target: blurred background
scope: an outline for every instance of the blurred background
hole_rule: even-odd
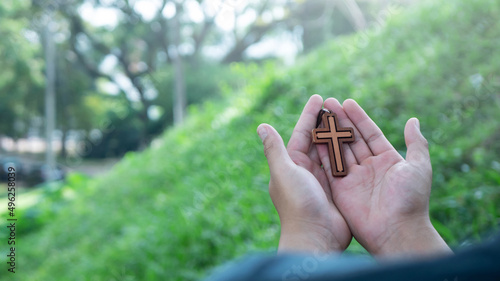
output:
[[[469,1],[309,0],[21,0],[0,2],[0,179],[0,205],[1,225],[0,240],[7,241],[8,167],[16,168],[16,207],[18,251],[16,279],[28,280],[198,280],[220,264],[253,251],[275,251],[279,236],[279,220],[267,192],[269,174],[256,128],[262,122],[273,124],[287,141],[306,100],[313,94],[343,99],[354,98],[361,104],[403,156],[406,150],[402,131],[407,119],[416,115],[429,142],[434,172],[431,211],[432,222],[446,241],[456,249],[489,238],[499,229],[500,199],[500,52],[500,0]],[[351,253],[366,253],[355,240],[347,250]],[[0,262],[6,263],[7,243],[0,247]],[[2,273],[0,280],[13,278]]]

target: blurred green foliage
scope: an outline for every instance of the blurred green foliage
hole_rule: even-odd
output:
[[[376,26],[369,31],[334,41],[307,56],[292,70],[283,70],[271,65],[232,65],[232,70],[246,77],[238,94],[228,93],[222,98],[205,102],[202,106],[191,106],[190,115],[184,126],[169,129],[160,141],[142,153],[129,153],[109,174],[96,180],[87,180],[77,176],[44,196],[37,208],[36,229],[24,231],[18,250],[19,271],[17,276],[37,280],[195,280],[215,266],[250,251],[275,250],[279,235],[279,221],[267,192],[268,168],[255,129],[262,121],[274,125],[286,140],[290,135],[303,106],[311,94],[321,94],[324,98],[333,96],[339,99],[354,98],[360,103],[401,153],[405,153],[403,130],[406,120],[413,116],[419,117],[424,135],[429,139],[434,171],[431,213],[434,225],[447,241],[454,246],[479,240],[482,236],[498,230],[500,207],[499,121],[500,54],[494,50],[500,44],[499,1],[426,1],[413,10],[394,10],[386,26]]]
[[[5,3],[5,2],[0,3],[0,35],[2,39],[0,46],[0,63],[2,70],[0,77],[0,133],[7,134],[14,138],[20,138],[26,131],[33,112],[38,106],[39,99],[34,98],[42,89],[43,80],[42,71],[43,63],[35,54],[40,51],[39,46],[31,42],[26,38],[33,38],[33,33],[26,30],[29,25],[29,21],[21,16],[27,5],[27,1],[23,0]]]
[[[86,142],[91,147],[80,156],[87,158],[121,157],[128,151],[134,151],[140,148],[141,142],[141,130],[144,125],[140,120],[140,114],[130,106],[123,96],[101,95],[95,94],[86,96],[88,106],[92,107],[93,115],[92,121],[103,134],[94,140],[91,135],[87,137]],[[186,81],[187,105],[199,104],[208,99],[220,98],[224,90],[236,89],[243,79],[240,74],[231,71],[229,66],[199,60],[185,65]],[[150,75],[151,82],[158,91],[150,102],[150,108],[156,108],[158,117],[150,119],[145,129],[149,140],[161,134],[165,129],[173,124],[173,106],[174,72],[171,65],[165,65]]]
[[[226,65],[218,64],[200,59],[189,61],[184,65],[186,94],[187,104],[199,104],[208,99],[220,98],[222,92],[221,88],[231,87],[232,89],[237,88],[242,81],[242,77],[233,71]],[[152,134],[157,135],[163,131],[167,125],[173,124],[173,92],[175,81],[174,69],[169,64],[159,68],[151,77],[152,82],[158,91],[158,97],[151,104],[161,107],[162,115],[160,119],[153,123],[149,129]]]

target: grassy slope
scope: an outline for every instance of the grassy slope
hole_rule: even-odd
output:
[[[158,145],[142,153],[131,153],[106,176],[91,182],[84,188],[74,189],[77,197],[49,219],[41,230],[22,237],[18,252],[20,268],[17,277],[35,280],[119,280],[154,279],[191,280],[217,264],[252,250],[273,250],[276,246],[279,233],[278,219],[267,193],[268,170],[255,129],[260,122],[272,123],[287,140],[305,102],[312,93],[344,99],[354,97],[381,126],[395,146],[404,153],[403,126],[410,116],[419,116],[424,133],[429,137],[435,173],[431,209],[435,224],[448,241],[454,243],[474,238],[497,224],[500,210],[498,147],[499,130],[498,95],[499,81],[500,55],[494,51],[500,44],[500,27],[496,18],[500,11],[498,1],[474,1],[462,0],[434,4],[429,1],[412,11],[395,10],[388,26],[363,34],[334,41],[306,58],[293,69],[283,73],[271,67],[261,69],[247,68],[243,70],[249,78],[241,92],[222,101],[205,103],[203,107],[194,109],[185,126],[167,131]],[[480,88],[473,88],[482,76],[485,80]],[[471,134],[463,134],[463,126],[471,126]]]

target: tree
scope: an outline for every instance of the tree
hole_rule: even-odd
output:
[[[91,2],[81,1],[76,5],[61,4],[60,9],[67,19],[70,27],[70,44],[79,61],[93,79],[103,78],[120,87],[123,95],[130,95],[132,91],[139,97],[135,100],[129,98],[131,106],[137,113],[143,125],[141,140],[145,146],[151,138],[147,130],[150,120],[148,113],[158,94],[168,94],[175,97],[174,108],[174,122],[180,124],[182,120],[186,103],[184,62],[194,65],[199,64],[204,58],[203,50],[206,45],[219,46],[227,34],[216,28],[214,22],[220,10],[210,12],[205,1],[175,1],[161,0],[152,17],[147,18],[139,12],[137,6],[140,1],[131,1],[115,0],[104,3],[100,1],[92,1],[95,7],[110,8],[120,12],[122,16],[112,32],[104,28],[95,27],[83,20],[77,9],[79,5]],[[268,0],[261,3],[251,3],[240,11],[234,8],[231,13],[236,18],[249,10],[254,10],[257,16],[253,22],[238,30],[232,32],[234,43],[220,59],[223,64],[242,60],[244,51],[251,45],[261,40],[265,34],[278,24],[279,20],[267,22],[262,20],[264,13],[272,8]],[[155,74],[158,66],[165,63],[174,69],[174,89],[167,90],[155,88]],[[99,69],[100,64],[108,57],[116,58],[118,68],[112,73],[106,73]],[[193,21],[192,17],[193,9],[198,9],[201,14],[201,21]],[[126,89],[117,77],[125,77],[133,89]],[[168,9],[172,15],[166,15]]]
[[[40,50],[40,46],[31,42],[37,40],[36,34],[27,30],[29,26],[29,20],[25,17],[28,6],[24,1],[6,4],[3,1],[0,5],[0,33],[3,39],[0,42],[0,65],[2,65],[2,74],[0,77],[0,120],[0,134],[13,138],[15,140],[26,134],[37,108],[38,96],[42,88],[43,81],[41,69],[42,63],[38,54]]]
[[[323,42],[331,39],[336,36],[348,34],[362,30],[368,26],[368,21],[365,15],[369,8],[368,3],[357,4],[360,1],[350,0],[320,0],[316,1],[305,1],[299,4],[289,6],[291,15],[288,22],[288,28],[294,28],[299,26],[302,31],[302,43],[306,52],[312,50]]]
[[[243,1],[145,0],[80,0],[54,1],[32,0],[32,11],[24,0],[20,11],[41,14],[48,9],[54,12],[58,39],[58,65],[56,90],[58,98],[58,128],[62,130],[64,139],[68,130],[78,128],[88,130],[93,126],[85,112],[93,111],[84,105],[85,96],[93,92],[103,92],[102,84],[113,85],[121,99],[128,103],[129,114],[140,123],[139,137],[143,147],[149,143],[153,136],[168,124],[182,122],[186,105],[201,100],[207,95],[218,92],[213,86],[215,80],[224,80],[226,73],[217,64],[224,65],[250,59],[246,52],[251,46],[277,34],[294,30],[298,26],[302,26],[304,31],[303,41],[307,51],[309,42],[312,47],[329,38],[330,34],[355,31],[349,22],[362,29],[363,24],[363,6],[358,6],[356,1],[306,1],[298,2],[287,0]],[[81,14],[84,7],[104,8],[115,12],[119,16],[114,26],[97,26]],[[26,104],[22,111],[34,106],[33,116],[42,112],[35,101],[40,101],[40,96],[25,90]],[[32,61],[40,60],[40,45],[35,43],[32,58],[27,56],[31,52],[23,52],[22,62],[26,67]],[[27,67],[35,74],[30,77],[27,70],[23,72],[26,78],[37,82],[26,85],[42,87],[41,71]],[[303,22],[311,11],[325,12],[321,21],[312,20]],[[15,120],[30,119],[18,111]],[[29,127],[29,121],[17,122],[18,127]],[[32,25],[25,30],[37,30],[37,23],[32,19]],[[149,13],[145,13],[141,6],[149,2]],[[161,116],[152,117],[152,112],[160,112]],[[322,32],[317,32],[319,26],[326,26]],[[215,55],[213,49],[223,50]],[[199,91],[200,87],[212,90]],[[197,80],[192,77],[204,77]],[[201,86],[195,83],[206,83]]]
[[[98,123],[91,119],[91,115],[95,113],[95,109],[88,106],[84,101],[85,97],[93,93],[92,89],[94,83],[85,72],[70,49],[68,48],[67,44],[60,44],[58,47],[59,55],[56,61],[56,78],[57,120],[58,128],[61,132],[61,157],[67,157],[66,142],[68,134],[71,129],[77,129],[89,131]]]

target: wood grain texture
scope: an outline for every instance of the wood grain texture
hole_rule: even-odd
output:
[[[335,113],[324,113],[322,116],[323,128],[319,128],[313,129],[312,134],[313,142],[317,144],[327,144],[328,148],[332,172],[333,176],[343,176],[347,175],[347,167],[345,160],[343,148],[342,144],[344,143],[353,142],[355,138],[353,129],[349,127],[343,128],[339,127],[338,119]]]

